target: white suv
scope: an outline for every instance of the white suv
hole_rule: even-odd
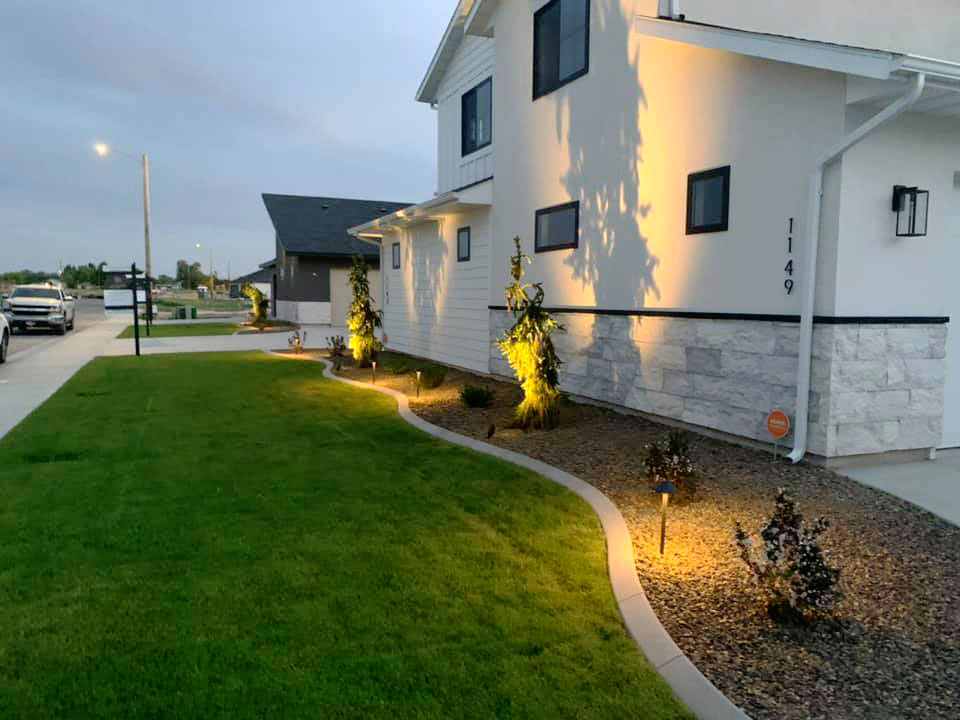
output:
[[[11,330],[5,315],[0,312],[0,364],[4,363],[6,360],[9,348]]]
[[[9,324],[13,330],[20,330],[38,328],[47,328],[59,334],[64,334],[66,330],[73,330],[75,319],[75,308],[74,299],[57,286],[49,283],[17,286],[4,304],[3,311]]]

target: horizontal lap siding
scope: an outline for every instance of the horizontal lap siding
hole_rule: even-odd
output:
[[[461,156],[461,96],[493,74],[494,58],[494,42],[493,38],[465,37],[438,89],[438,189],[441,193],[468,185],[492,176],[494,172],[494,143],[465,157]],[[492,129],[494,142],[496,137],[496,128]]]
[[[385,242],[386,276],[385,328],[388,348],[483,372],[488,371],[489,315],[487,308],[489,265],[489,212],[484,210],[467,214],[444,217],[442,221],[417,226]],[[471,227],[471,260],[464,262],[457,262],[456,231],[465,226]],[[401,245],[401,269],[392,269],[390,245],[399,238]]]

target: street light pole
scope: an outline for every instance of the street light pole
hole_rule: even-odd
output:
[[[152,277],[151,248],[150,229],[150,200],[149,177],[149,159],[147,154],[143,154],[141,159],[143,180],[143,198],[144,220],[145,260],[146,277]]]

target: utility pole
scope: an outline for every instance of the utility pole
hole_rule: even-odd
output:
[[[150,227],[150,205],[149,182],[149,159],[147,154],[142,154],[143,191],[144,227],[145,255],[145,271],[148,278],[152,276],[151,250]]]

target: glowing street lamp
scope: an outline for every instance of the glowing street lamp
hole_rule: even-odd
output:
[[[94,151],[99,157],[104,158],[114,153],[135,160],[141,164],[142,174],[143,205],[144,213],[145,270],[147,279],[152,277],[152,270],[150,236],[150,201],[149,178],[149,157],[144,153],[138,158],[134,155],[116,150],[106,143],[97,141],[93,146]]]
[[[661,518],[660,541],[659,549],[661,557],[664,555],[666,522],[667,509],[670,497],[676,493],[677,489],[671,482],[662,482],[656,486],[655,491],[661,495]]]

